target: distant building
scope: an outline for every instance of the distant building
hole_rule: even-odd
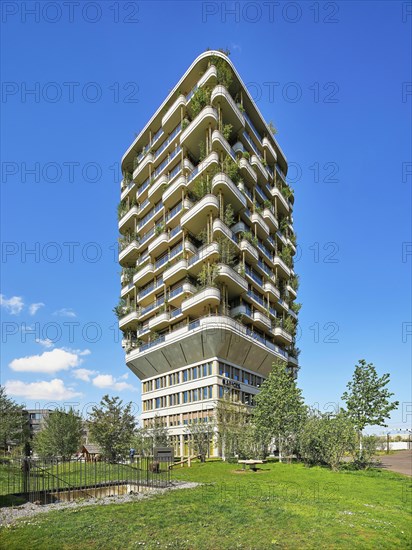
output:
[[[25,409],[22,413],[26,415],[29,430],[30,438],[33,438],[40,430],[43,424],[49,415],[54,410],[46,409]]]

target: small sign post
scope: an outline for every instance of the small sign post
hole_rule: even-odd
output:
[[[173,463],[174,461],[174,450],[173,448],[165,447],[155,447],[154,450],[154,460],[158,462],[164,462]]]

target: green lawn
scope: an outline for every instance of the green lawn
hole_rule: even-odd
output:
[[[412,483],[409,478],[386,471],[371,470],[364,472],[350,471],[334,472],[321,468],[307,468],[299,464],[290,465],[273,463],[265,464],[259,472],[237,473],[237,465],[218,462],[194,464],[191,469],[175,468],[174,478],[205,483],[196,489],[174,491],[135,503],[88,507],[53,512],[25,520],[0,532],[0,546],[7,549],[102,548],[133,548],[211,549],[322,548],[410,548],[412,541],[410,516],[411,509]]]

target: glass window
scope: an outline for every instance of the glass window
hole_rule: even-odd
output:
[[[193,401],[197,401],[198,399],[198,390],[196,389],[194,390],[193,391]]]
[[[186,382],[188,381],[188,372],[186,368],[183,372],[183,381]]]
[[[209,388],[205,387],[203,389],[203,399],[207,399],[208,397],[208,389]]]
[[[219,398],[223,398],[224,390],[223,386],[219,386]]]
[[[183,392],[183,402],[186,403],[188,402],[188,391],[184,391],[186,392]]]
[[[156,397],[156,408],[160,408],[161,404],[161,400],[159,396],[157,399]]]
[[[211,398],[212,398],[212,386],[209,386],[208,389],[208,397]]]

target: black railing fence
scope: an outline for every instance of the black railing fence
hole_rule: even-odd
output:
[[[0,463],[0,497],[9,495],[22,496],[30,502],[48,503],[53,502],[95,497],[114,496],[146,491],[155,488],[163,488],[170,485],[171,477],[171,471],[169,462],[159,462],[150,457],[135,457],[133,461],[115,462],[104,459],[93,461],[88,461],[81,459],[64,460],[60,458],[22,458],[6,460]]]

